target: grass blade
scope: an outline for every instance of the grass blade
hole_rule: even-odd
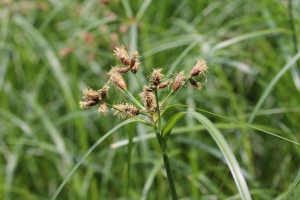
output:
[[[296,179],[292,185],[292,187],[291,187],[286,195],[283,200],[288,200],[291,195],[295,190],[297,187],[298,185],[298,192],[300,189],[299,185],[300,187],[299,182],[300,184],[300,173],[299,173]]]
[[[246,200],[250,200],[251,198],[249,190],[245,180],[238,163],[228,144],[225,139],[221,133],[215,126],[211,121],[201,114],[196,112],[180,112],[172,117],[167,123],[165,127],[163,128],[164,132],[163,132],[165,136],[170,134],[170,133],[172,129],[179,120],[184,114],[190,114],[194,116],[198,121],[202,123],[209,132],[217,144],[226,160],[232,174],[241,197],[241,199]]]
[[[227,142],[221,133],[214,125],[210,120],[201,114],[196,112],[189,112],[189,114],[191,114],[200,122],[204,125],[211,135],[215,141],[222,152],[226,160],[236,184],[240,194],[242,200],[247,200],[251,199],[251,196],[247,185],[245,180],[238,163]]]
[[[298,52],[283,68],[279,71],[269,84],[260,98],[258,102],[253,110],[249,119],[248,122],[250,124],[252,123],[257,113],[261,107],[263,103],[266,99],[275,85],[278,81],[288,69],[289,69],[294,65],[292,64],[296,63],[298,59],[299,61],[300,56],[300,52]]]
[[[176,124],[186,113],[180,113],[182,112],[178,113],[172,116],[165,125],[162,130],[162,137],[167,139],[165,140],[167,141],[173,128]]]
[[[63,181],[59,187],[56,191],[51,199],[51,200],[55,200],[62,189],[70,178],[74,173],[76,170],[82,163],[91,152],[105,139],[115,131],[121,127],[127,124],[138,121],[133,119],[128,119],[121,123],[116,126],[104,135],[90,148],[76,164],[67,175],[65,179]]]

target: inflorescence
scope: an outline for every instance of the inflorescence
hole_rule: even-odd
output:
[[[119,61],[125,66],[121,67],[116,66],[111,69],[108,74],[110,77],[108,82],[99,90],[94,90],[88,87],[83,90],[83,101],[79,101],[79,108],[86,109],[92,106],[99,104],[98,113],[104,116],[106,116],[108,112],[108,107],[111,107],[116,115],[122,118],[131,117],[135,117],[140,114],[150,117],[154,121],[162,107],[162,102],[157,102],[157,90],[169,87],[172,83],[172,89],[168,97],[176,91],[177,91],[189,82],[194,89],[201,89],[202,85],[201,83],[194,80],[194,77],[204,75],[208,68],[205,61],[202,59],[198,59],[196,64],[187,76],[183,70],[174,74],[173,79],[164,80],[164,74],[162,74],[162,69],[153,69],[152,73],[149,76],[149,84],[143,87],[143,91],[139,95],[143,101],[144,107],[131,95],[127,89],[125,79],[120,75],[130,71],[135,75],[138,71],[141,62],[139,60],[140,56],[138,52],[134,51],[130,54],[125,50],[124,46],[119,47],[121,48],[115,47],[114,54]],[[126,93],[136,105],[126,102],[113,105],[109,105],[106,101],[108,97],[109,84],[112,84],[116,87]],[[164,103],[167,98],[163,100]]]

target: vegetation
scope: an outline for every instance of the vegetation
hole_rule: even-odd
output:
[[[84,1],[23,1],[1,0],[0,5],[0,165],[0,199],[177,199],[245,199],[262,199],[299,199],[300,118],[300,54],[298,50],[300,23],[300,1],[257,0],[249,1],[236,0],[196,1],[189,0],[179,1],[88,0]],[[126,102],[133,104],[143,103],[141,92],[149,80],[148,75],[155,69],[161,69],[165,80],[172,79],[175,72],[189,74],[198,59],[204,58],[209,69],[201,79],[202,90],[193,90],[191,86],[181,87],[180,93],[171,95],[169,100],[175,97],[169,107],[163,107],[163,116],[159,121],[159,133],[155,133],[153,127],[134,122],[138,118],[117,119],[110,110],[107,116],[99,115],[96,108],[80,109],[78,102],[82,101],[82,91],[86,88],[100,89],[111,77],[111,66],[123,66],[112,53],[117,47],[121,49],[122,45],[131,52],[137,50],[139,54],[140,67],[136,74],[128,73],[123,75],[129,95],[111,87],[105,102],[110,105]],[[168,160],[162,156],[161,143],[154,139],[158,135],[163,136],[166,142]],[[173,85],[168,89],[159,90],[158,94],[160,98],[168,97]],[[236,180],[246,180],[247,185],[241,189],[242,182]],[[81,103],[82,108],[89,107]],[[172,171],[173,179],[169,176]]]

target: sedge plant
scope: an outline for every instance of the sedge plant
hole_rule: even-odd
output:
[[[99,139],[88,151],[72,170],[56,192],[52,199],[56,198],[59,192],[69,178],[83,161],[93,150],[99,144],[114,131],[122,126],[132,122],[139,122],[147,126],[152,127],[155,133],[161,150],[170,190],[170,193],[173,200],[178,199],[173,175],[168,153],[167,142],[170,137],[172,129],[176,124],[184,115],[189,114],[203,124],[215,141],[222,152],[237,186],[241,199],[251,199],[250,193],[239,166],[228,144],[220,132],[211,121],[201,114],[197,112],[180,112],[174,115],[164,124],[162,124],[162,118],[166,110],[172,108],[172,103],[175,98],[182,90],[186,85],[190,84],[193,89],[198,90],[202,88],[202,84],[195,79],[203,77],[208,70],[208,68],[204,59],[197,59],[196,63],[188,74],[183,71],[174,74],[172,79],[164,80],[163,69],[153,69],[152,73],[148,76],[149,81],[147,85],[142,85],[139,77],[138,70],[141,64],[139,60],[140,56],[137,51],[128,53],[124,46],[114,48],[114,54],[123,66],[115,66],[107,73],[110,77],[107,83],[101,89],[97,90],[88,87],[83,90],[83,101],[78,102],[81,109],[87,109],[94,106],[98,106],[97,111],[101,116],[107,116],[110,108],[113,112],[113,115],[123,119],[128,118]],[[135,98],[136,95],[131,93],[128,89],[125,80],[122,75],[126,73],[133,73],[141,87],[142,92],[138,95],[139,99]],[[107,102],[109,90],[112,85],[127,96],[131,102],[124,102],[112,104],[112,105]],[[158,91],[162,89],[167,89],[171,88],[169,93],[165,98],[160,98]]]

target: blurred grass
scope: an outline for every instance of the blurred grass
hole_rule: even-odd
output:
[[[105,118],[96,114],[93,109],[80,111],[76,103],[80,100],[82,89],[87,85],[95,89],[100,88],[108,78],[107,72],[111,66],[118,64],[111,53],[114,47],[123,44],[128,48],[136,49],[141,53],[142,67],[138,73],[147,76],[153,68],[162,68],[168,78],[176,71],[184,70],[188,73],[198,57],[205,58],[210,69],[202,90],[198,92],[183,90],[174,102],[186,104],[233,118],[243,122],[251,121],[251,112],[257,111],[253,124],[299,143],[300,124],[300,93],[296,86],[300,68],[295,64],[274,85],[273,90],[267,90],[275,76],[296,54],[289,21],[288,1],[269,0],[259,1],[196,1],[189,0],[181,1],[99,1],[94,0],[80,1],[23,1],[1,0],[0,5],[0,165],[0,199],[49,199],[74,165],[101,136],[121,121],[109,115]],[[248,130],[217,117],[209,116],[212,122],[223,125],[219,127],[232,148],[245,176],[253,199],[273,199],[287,193],[299,173],[299,147],[283,140],[252,130]],[[174,135],[169,139],[170,159],[179,197],[183,199],[236,199],[237,190],[223,158],[212,139],[203,129],[197,129],[196,122],[187,117],[176,125],[186,134]],[[124,128],[114,133],[96,148],[78,169],[60,193],[59,199],[125,199],[128,167],[125,147],[111,149],[109,144],[128,138],[128,129]],[[129,194],[132,199],[169,199],[170,195],[157,143],[153,140],[145,140],[135,144],[130,169],[130,183]],[[296,34],[300,29],[300,0],[292,0],[291,4]],[[138,95],[140,88],[129,75],[126,79],[131,81],[129,90]],[[165,122],[178,111],[186,111],[181,107],[175,107],[165,113]],[[110,90],[110,101],[127,98],[115,90]],[[147,127],[137,125],[137,134],[142,136],[150,132]],[[265,92],[269,93],[258,107],[259,100]],[[295,39],[299,45],[299,33]],[[168,95],[166,90],[160,96]],[[127,2],[128,9],[123,8]]]

